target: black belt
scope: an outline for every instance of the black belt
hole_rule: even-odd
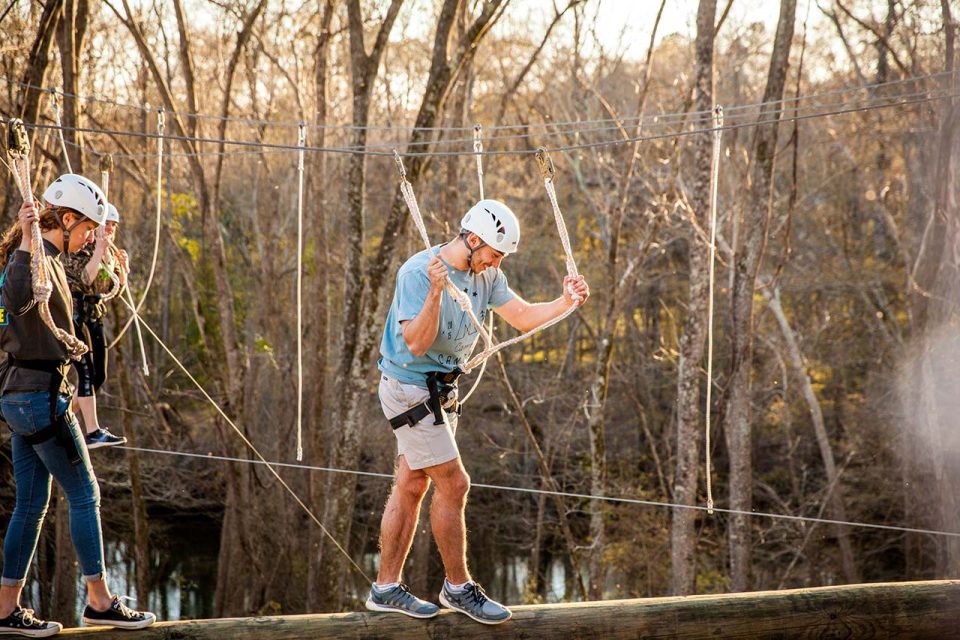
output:
[[[53,360],[30,360],[18,359],[8,355],[9,366],[44,372],[52,374],[48,390],[50,407],[50,424],[35,433],[23,437],[25,442],[33,446],[55,438],[58,444],[64,448],[72,464],[79,464],[82,459],[65,415],[57,417],[57,405],[60,388],[64,379],[64,369],[68,363],[63,361]]]

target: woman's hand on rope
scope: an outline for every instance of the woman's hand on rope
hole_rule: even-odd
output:
[[[32,232],[32,224],[39,221],[39,208],[36,202],[25,202],[21,206],[18,216],[22,231],[22,240],[19,248],[27,252],[31,252]]]
[[[447,276],[447,270],[445,265],[438,256],[434,256],[427,265],[427,274],[431,284],[431,288],[441,293],[445,287]]]
[[[583,306],[589,296],[589,287],[583,275],[574,276],[565,276],[563,283],[563,296],[569,305]]]

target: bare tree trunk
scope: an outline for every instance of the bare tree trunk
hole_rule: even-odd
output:
[[[725,434],[730,461],[729,493],[731,508],[745,513],[730,516],[729,533],[731,587],[732,591],[747,591],[750,587],[751,565],[751,521],[748,515],[752,504],[752,445],[750,408],[752,363],[753,301],[754,287],[766,244],[773,192],[773,178],[778,126],[794,28],[796,0],[782,0],[776,36],[763,101],[774,110],[773,114],[765,113],[762,119],[773,121],[756,128],[749,202],[745,210],[743,245],[736,249],[731,307],[732,352]]]
[[[343,301],[344,305],[338,371],[342,379],[353,381],[347,389],[361,387],[360,379],[343,374],[354,370],[357,343],[354,337],[364,302],[363,261],[366,240],[365,213],[366,155],[354,153],[348,161],[346,185],[347,227]],[[392,29],[403,0],[392,0],[383,21],[378,30],[371,53],[367,54],[364,36],[364,22],[359,0],[350,0],[347,6],[349,30],[353,112],[350,144],[358,149],[366,146],[371,94]],[[330,474],[327,481],[324,499],[323,521],[340,544],[348,548],[356,486],[355,479],[337,478]],[[346,559],[326,536],[322,539],[318,561],[325,566],[319,597],[324,610],[335,610],[341,607],[347,594],[344,581],[350,571]],[[335,417],[336,422],[328,432],[338,434],[331,458],[332,467],[353,468],[359,453],[358,428],[361,416],[358,405]],[[366,373],[367,367],[365,362],[361,369]]]
[[[58,38],[59,44],[63,82],[63,105],[62,124],[64,128],[63,135],[67,143],[67,152],[73,172],[79,174],[84,174],[84,157],[82,151],[82,134],[76,130],[80,125],[80,106],[75,96],[80,94],[78,80],[83,40],[86,31],[88,4],[86,0],[65,0]]]
[[[340,399],[339,410],[335,416],[338,436],[332,456],[333,467],[355,468],[359,455],[359,427],[363,418],[362,403],[366,398],[366,385],[362,384],[369,374],[371,359],[381,331],[386,276],[391,269],[397,245],[405,230],[408,216],[399,188],[395,194],[376,256],[369,260],[365,272],[351,273],[354,264],[362,266],[362,254],[348,259],[345,287],[345,312],[338,375],[341,379],[350,381]],[[478,44],[507,0],[485,0],[480,14],[470,25],[452,57],[449,53],[449,42],[459,0],[445,0],[439,15],[429,77],[411,138],[411,144],[424,142],[430,134],[426,129],[435,125],[450,91],[467,61],[474,55]],[[355,499],[356,482],[329,479],[323,519],[336,539],[344,542],[349,539]],[[325,540],[321,557],[328,566],[328,576],[338,583],[347,577],[345,560],[332,544]],[[363,252],[362,221],[351,219],[347,251]],[[414,157],[407,166],[407,177],[415,187],[428,163],[421,157]],[[362,191],[346,198],[355,216],[362,205]],[[339,600],[347,590],[334,583],[328,590],[331,598]],[[354,175],[348,175],[348,188],[354,189],[354,177],[362,178],[362,171],[354,167]],[[359,231],[361,242],[355,242]]]
[[[69,504],[61,488],[57,486],[52,498],[55,502],[55,558],[53,604],[50,614],[52,618],[62,622],[66,626],[76,626],[77,622],[76,610],[78,577],[77,572],[76,554],[70,534]]]
[[[19,116],[27,123],[35,123],[39,115],[41,97],[49,64],[50,51],[62,17],[64,0],[48,0],[44,3],[35,39],[34,39],[21,80],[23,89],[19,97]],[[4,194],[2,211],[5,219],[11,219],[20,202],[20,196],[16,189],[9,189]]]
[[[697,486],[701,432],[700,372],[706,334],[706,317],[709,293],[708,270],[708,247],[695,231],[691,229],[688,240],[688,262],[689,266],[687,311],[680,343],[677,386],[677,404],[676,461],[673,491],[674,503],[693,506],[697,503]],[[695,511],[691,509],[674,509],[672,513],[671,538],[672,591],[675,596],[695,593],[696,559]],[[713,59],[716,0],[700,0],[697,17],[695,101],[697,111],[708,112],[713,109]],[[695,136],[696,162],[691,201],[692,212],[701,228],[709,228],[710,211],[711,163],[714,136],[707,132]]]
[[[835,520],[848,521],[843,492],[838,482],[839,478],[832,447],[829,440],[819,401],[816,396],[793,330],[784,313],[781,303],[779,289],[770,290],[764,289],[764,294],[781,330],[786,345],[790,365],[795,377],[800,381],[803,395],[808,407],[814,432],[826,473],[828,487],[833,487],[827,501],[830,517]],[[857,566],[849,527],[834,524],[834,529],[840,548],[845,581],[852,584],[861,582],[860,574]]]
[[[307,327],[305,339],[307,372],[304,388],[308,390],[304,412],[310,419],[310,454],[315,463],[325,462],[327,457],[327,433],[324,417],[328,411],[326,386],[329,350],[329,248],[329,232],[327,218],[327,154],[318,153],[309,155],[309,201],[315,203],[317,214],[309,216],[306,237],[315,246],[316,264],[312,273],[304,273],[311,294],[308,298],[307,315],[315,320]],[[334,0],[324,0],[317,43],[314,72],[316,101],[314,117],[317,124],[324,125],[327,121],[327,79]],[[323,534],[318,527],[310,527],[308,535],[307,611],[313,611],[321,605],[320,591],[325,568],[320,560]],[[315,511],[321,511],[326,477],[314,472],[309,479],[309,503]],[[322,147],[326,144],[326,128],[317,128],[317,139],[307,143]]]

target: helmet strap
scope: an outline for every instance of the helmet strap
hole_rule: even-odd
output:
[[[69,228],[64,224],[62,216],[56,216],[56,220],[61,228],[63,245],[62,252],[68,255],[71,253],[70,248],[69,241],[71,233],[78,225],[84,221],[85,217],[80,214],[78,218]]]
[[[472,262],[475,250],[483,247],[486,243],[481,239],[480,244],[475,248],[471,247],[467,239],[470,232],[464,233],[460,236],[463,243],[467,250],[467,255],[468,269],[471,273],[475,273]]]

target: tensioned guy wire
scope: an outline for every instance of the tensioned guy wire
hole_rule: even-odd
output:
[[[713,507],[713,511],[721,513],[795,522],[839,525],[851,527],[960,538],[960,532],[956,532],[852,521],[847,521],[815,517],[742,510]],[[122,445],[116,448],[132,450],[146,453],[239,463],[264,465],[272,467],[345,474],[386,479],[394,479],[392,474],[339,468],[249,459],[162,449],[144,448]],[[541,495],[550,495],[594,501],[637,505],[661,508],[707,511],[707,506],[691,505],[644,499],[597,495],[483,483],[471,481],[471,487]]]
[[[289,485],[276,470],[275,465],[267,461],[257,448],[223,410],[218,403],[214,400],[180,360],[150,326],[146,321],[140,318],[140,323],[157,342],[164,351],[187,377],[239,437],[248,448],[269,471],[280,484],[293,498],[309,517],[321,530],[359,573],[369,582],[374,582],[355,561],[293,489]],[[133,315],[138,315],[137,309],[123,300]]]
[[[874,92],[889,87],[931,80],[937,80],[951,76],[951,72],[939,72],[879,83],[872,83],[835,89],[818,93],[786,97],[779,100],[731,106],[726,109],[729,116],[742,110],[814,99],[862,91]],[[710,118],[710,111],[692,111],[587,120],[573,120],[538,123],[502,125],[488,127],[492,131],[516,129],[546,128],[559,126],[610,123],[624,123],[669,118],[684,118],[694,115]],[[103,104],[134,111],[149,112],[151,107],[144,105],[136,105],[90,96],[78,95],[36,85],[3,76],[0,80],[19,87],[41,91],[48,91],[64,97],[70,97],[83,102]],[[389,131],[405,132],[416,131],[457,131],[468,132],[471,127],[425,127],[372,125],[362,126],[347,124],[308,124],[307,129]],[[234,122],[238,124],[292,128],[299,127],[295,122],[225,116],[177,111],[170,113],[179,117]]]
[[[840,109],[825,112],[724,125],[724,131],[746,128],[777,122],[800,121],[839,115],[922,104],[935,101],[960,97],[959,93],[937,95],[886,104]],[[628,143],[684,137],[714,131],[713,126],[673,132],[632,137],[621,137],[616,139],[551,147],[555,151],[571,151],[612,146]],[[166,135],[168,140],[187,140],[199,143],[221,143],[226,145],[295,151],[299,150],[297,145],[174,135]],[[358,154],[375,157],[394,157],[395,153],[387,151],[360,151],[349,148],[304,146],[304,151],[333,153],[353,155]],[[141,138],[156,138],[158,134],[83,127],[64,127],[65,130]],[[399,155],[408,157],[435,157],[470,156],[477,153],[471,149],[459,151],[409,151]],[[537,151],[526,148],[518,149],[484,150],[480,155],[532,155]],[[38,129],[54,129],[56,125],[34,124],[27,127]]]

